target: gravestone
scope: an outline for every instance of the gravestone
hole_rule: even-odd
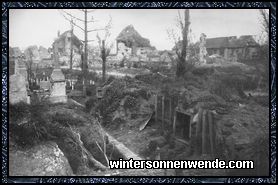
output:
[[[66,84],[65,77],[60,68],[56,67],[53,71],[50,78],[51,85],[50,100],[53,103],[63,103],[67,102],[66,88]]]
[[[14,74],[9,77],[9,101],[12,105],[13,104],[21,102],[30,103],[29,100],[27,93],[27,82],[24,76],[18,73]]]
[[[11,60],[11,65],[14,65],[10,68],[9,83],[9,103],[13,104],[21,102],[30,103],[30,98],[27,93],[28,86],[27,77],[27,71],[25,66],[23,62],[18,59],[14,57],[10,57],[9,59]]]

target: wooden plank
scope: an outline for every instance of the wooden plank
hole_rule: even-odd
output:
[[[154,113],[155,112],[152,112],[143,123],[143,124],[140,125],[139,128],[140,131],[144,129],[147,125],[151,119]]]
[[[201,149],[202,145],[201,147],[202,141],[202,118],[203,112],[202,108],[200,108],[198,114],[198,119],[196,127],[196,143],[195,150],[197,155],[201,154],[202,148]]]
[[[176,111],[174,114],[173,128],[173,134],[175,137],[176,127]]]
[[[176,140],[180,142],[189,146],[190,144],[190,143],[183,139],[182,139],[175,137]]]
[[[191,114],[190,118],[190,122],[189,125],[190,123],[189,130],[189,139],[191,139],[192,135],[192,125],[193,121],[193,117]]]

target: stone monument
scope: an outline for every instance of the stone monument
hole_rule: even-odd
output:
[[[67,102],[66,88],[66,84],[65,77],[63,73],[60,68],[61,67],[56,66],[55,67],[50,77],[51,88],[50,89],[50,101],[53,103],[63,103]]]
[[[11,70],[10,73],[13,74],[9,76],[9,103],[13,104],[21,102],[30,103],[30,98],[28,95],[27,91],[28,87],[27,76],[27,71],[25,66],[24,65],[22,66],[19,65],[19,60],[17,59],[13,59],[14,63],[14,67],[12,72]]]
[[[200,48],[199,59],[201,64],[206,64],[206,58],[205,58],[207,54],[207,51],[205,45],[206,47],[206,36],[203,32],[200,37],[200,41],[199,50]]]
[[[29,104],[30,103],[30,99],[27,94],[27,82],[23,75],[22,75],[18,73],[16,74],[14,74],[9,77],[9,101],[11,104],[15,104],[20,102],[24,102]]]

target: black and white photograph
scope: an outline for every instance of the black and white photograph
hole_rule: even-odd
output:
[[[257,177],[270,175],[270,38],[269,9],[124,9],[46,9],[19,9],[13,8],[8,11],[8,41],[8,172],[9,176],[47,177],[51,176],[120,177],[132,176],[171,177]]]

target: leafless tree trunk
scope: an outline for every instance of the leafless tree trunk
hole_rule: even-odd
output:
[[[189,17],[189,9],[186,9],[184,12],[184,22],[181,18],[181,16],[179,16],[179,21],[181,28],[182,36],[182,40],[181,51],[178,55],[179,59],[177,64],[177,68],[176,75],[178,77],[183,76],[186,71],[186,60],[187,50],[188,42],[189,24],[190,26]]]
[[[102,81],[105,82],[106,78],[106,65],[107,57],[109,56],[112,46],[112,44],[108,45],[107,46],[107,42],[106,42],[110,35],[109,29],[107,29],[105,35],[103,39],[102,40],[98,34],[97,33],[98,45],[99,43],[100,55],[102,56],[100,56],[102,60]]]
[[[103,83],[105,81],[106,77],[106,56],[107,58],[105,51],[105,40],[102,40],[102,48],[101,52],[102,64],[102,75]]]
[[[73,38],[72,40],[73,36],[73,22],[72,24],[73,20],[71,20],[71,31],[70,46],[70,70],[72,70],[73,62]]]
[[[27,71],[27,79],[29,87],[33,86],[32,85],[32,74],[33,58],[34,56],[31,48],[27,48],[25,54],[26,55],[25,58],[25,64]]]
[[[263,80],[263,78],[265,82],[264,86],[267,87],[268,87],[269,81],[268,83],[269,77],[269,36],[269,31],[270,27],[269,22],[269,14],[266,9],[262,9],[258,10],[260,11],[263,29],[263,31],[266,36],[266,37],[262,43],[263,43],[260,47],[259,54],[260,62],[255,66],[257,70],[257,74],[261,75],[258,81],[257,88],[258,90],[261,86]]]
[[[182,40],[179,39],[173,31],[174,30],[168,32],[169,37],[174,40],[175,44],[175,45],[174,49],[177,56],[176,63],[177,61],[176,76],[179,77],[183,76],[185,72],[189,69],[187,64],[186,55],[187,57],[188,41],[189,29],[190,23],[189,18],[190,20],[189,13],[189,9],[185,9],[184,12],[184,16],[183,19],[179,11],[178,16],[178,26],[181,31],[182,39]]]
[[[263,23],[262,24],[265,32],[269,35],[269,15],[266,11],[265,9],[261,9],[259,10],[262,17]]]
[[[86,90],[88,71],[88,42],[92,41],[94,40],[88,40],[88,33],[97,31],[109,29],[110,25],[111,26],[109,23],[103,28],[99,28],[88,30],[88,23],[95,22],[95,20],[88,20],[88,13],[94,12],[96,10],[81,9],[77,9],[84,13],[84,19],[80,18],[77,17],[72,14],[62,10],[60,12],[64,18],[72,24],[80,29],[84,32],[84,42],[83,40],[84,46],[84,52],[85,53],[81,52],[82,59],[82,63],[83,81],[83,92],[85,96],[86,94]],[[72,21],[73,20],[77,21],[83,23],[84,23],[84,27],[79,26],[78,24]]]

